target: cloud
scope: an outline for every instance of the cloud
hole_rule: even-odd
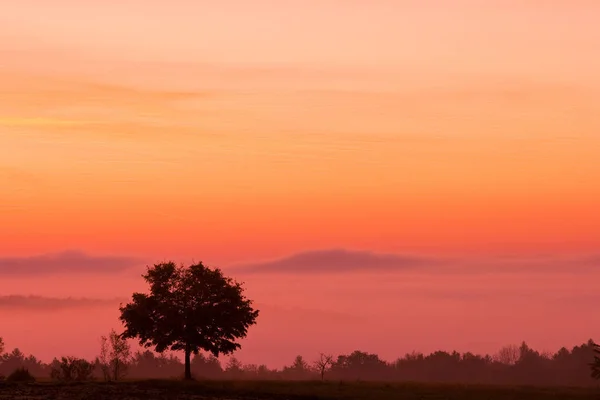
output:
[[[380,254],[364,251],[352,251],[335,249],[333,250],[323,250],[304,252],[281,259],[259,263],[255,263],[237,266],[236,269],[243,272],[287,273],[332,272],[373,271],[387,271],[402,270],[423,265],[432,261],[426,259],[389,254]]]
[[[35,127],[42,126],[51,127],[53,126],[60,127],[78,125],[83,125],[87,122],[69,120],[65,119],[55,118],[22,117],[0,117],[0,126],[9,127],[14,127],[31,126]]]
[[[22,257],[0,257],[0,275],[33,275],[63,273],[111,273],[123,271],[140,264],[142,260],[133,257],[115,256],[93,256],[77,251],[66,251],[61,253]]]
[[[114,137],[128,136],[132,128],[147,137],[149,128],[156,125],[155,130],[161,130],[160,136],[164,137],[166,128],[180,128],[186,133],[192,130],[197,133],[199,118],[197,109],[207,97],[212,97],[215,93],[202,90],[173,90],[145,88],[141,85],[134,86],[100,83],[83,79],[73,79],[55,78],[28,73],[7,73],[0,70],[0,86],[7,88],[0,95],[0,127],[10,128],[35,129],[36,136],[41,133],[69,135],[84,130],[86,135],[97,133]],[[172,129],[168,130],[172,136]]]
[[[55,311],[69,309],[82,309],[112,307],[116,309],[121,303],[126,303],[132,299],[124,297],[106,298],[72,297],[51,297],[31,295],[5,295],[0,297],[0,311]],[[278,305],[259,303],[254,306],[261,311],[261,317],[265,317],[275,323],[280,324],[281,320],[288,321],[294,321],[298,323],[306,323],[307,319],[343,322],[363,322],[368,319],[361,315],[352,314],[338,311],[321,309],[292,306],[287,307]]]
[[[0,310],[34,310],[51,311],[67,309],[105,307],[118,306],[120,303],[125,301],[125,299],[103,299],[81,298],[59,298],[36,296],[9,295],[7,296],[0,296]]]
[[[446,269],[446,272],[457,273],[481,274],[498,273],[528,273],[547,274],[551,273],[570,274],[577,274],[594,273],[599,270],[600,264],[600,258],[596,255],[581,254],[573,255],[557,253],[521,255],[515,254],[493,254],[485,256],[471,257],[464,257],[457,260],[451,268]]]

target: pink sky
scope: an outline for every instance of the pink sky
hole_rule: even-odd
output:
[[[142,288],[139,274],[144,264],[167,259],[189,262],[194,258],[221,267],[247,282],[248,293],[265,310],[238,354],[243,361],[281,366],[299,352],[311,358],[323,351],[338,353],[360,349],[377,352],[389,360],[412,350],[452,349],[493,352],[503,344],[524,340],[547,351],[583,342],[600,329],[600,322],[590,319],[599,265],[600,141],[600,33],[595,16],[600,14],[597,1],[397,1],[321,0],[125,1],[24,0],[0,5],[0,275],[0,315],[6,344],[46,358],[68,352],[93,357],[99,336],[118,325],[114,301]],[[326,273],[299,264],[283,275],[276,270],[254,273],[233,267],[298,255],[327,269]],[[69,272],[45,265],[43,256],[68,251],[84,252]],[[378,253],[424,258],[418,266],[377,269]],[[340,253],[311,253],[334,248],[351,251],[334,269],[328,263]],[[120,260],[132,269],[110,269],[112,260]],[[12,296],[42,296],[33,302]],[[63,299],[84,297],[99,304]]]

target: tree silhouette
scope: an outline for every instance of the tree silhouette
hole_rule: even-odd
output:
[[[112,374],[112,378],[116,381],[125,377],[127,373],[127,367],[131,357],[131,352],[129,344],[126,340],[113,329],[109,334],[108,338],[104,337],[102,338],[103,342],[107,340],[110,345],[109,362],[110,370]]]
[[[600,345],[594,342],[592,342],[593,349],[594,353],[594,362],[590,363],[590,365],[592,372],[592,377],[596,379],[600,379]]]
[[[348,355],[342,355],[338,356],[337,360],[332,367],[332,373],[336,373],[336,375],[343,375],[351,378],[352,379],[363,379],[377,376],[381,377],[383,372],[387,365],[385,361],[381,360],[376,354],[372,354],[357,350]]]
[[[5,345],[2,337],[0,337],[0,355],[1,357],[4,353]]]
[[[102,372],[104,380],[108,381],[113,380],[117,381],[123,378],[127,375],[128,365],[131,361],[131,350],[128,342],[113,329],[108,336],[101,336],[100,341],[100,354],[96,359],[95,364],[99,367]]]
[[[111,381],[110,364],[110,351],[108,342],[108,338],[105,336],[101,336],[100,341],[100,353],[95,362],[99,367],[102,372],[105,381]]]
[[[327,369],[333,365],[333,356],[331,355],[327,355],[323,353],[321,353],[319,359],[317,359],[314,363],[315,368],[319,371],[321,378],[321,380],[324,380],[324,376]]]
[[[569,349],[563,347],[551,356],[545,355],[526,346],[516,347],[519,351],[519,361],[513,364],[505,364],[489,355],[440,351],[436,351],[427,355],[415,352],[410,353],[390,363],[383,361],[375,354],[357,351],[337,357],[332,366],[328,362],[325,369],[312,368],[301,375],[294,373],[305,368],[305,364],[298,356],[292,366],[276,369],[270,369],[263,365],[245,365],[235,359],[222,367],[218,359],[213,355],[198,354],[193,358],[192,367],[195,373],[207,379],[256,379],[263,380],[316,379],[322,371],[333,379],[343,381],[363,380],[368,381],[450,383],[459,384],[561,386],[580,387],[597,387],[600,367],[600,347],[591,340]],[[127,364],[129,376],[135,379],[174,378],[185,368],[182,360],[167,352],[156,355],[153,351],[145,349],[135,354]],[[58,359],[47,365],[32,355],[27,355],[17,349],[11,350],[0,357],[0,380],[17,370],[28,370],[34,377],[45,379],[57,376],[56,367],[62,368]],[[105,348],[108,379],[112,379],[110,365],[111,345],[107,337]],[[94,363],[93,378],[102,378],[103,373],[99,360]],[[72,370],[70,361],[66,366],[70,370],[69,374],[58,374],[58,379],[65,380],[66,376],[76,377],[79,373]],[[88,368],[84,367],[80,378],[69,378],[75,380],[86,379]],[[323,361],[327,360],[328,356],[323,355]]]
[[[224,371],[229,379],[233,379],[233,380],[241,378],[244,372],[244,367],[242,363],[235,357],[231,357],[228,362]]]
[[[172,261],[151,266],[143,277],[150,286],[150,294],[134,293],[131,303],[120,307],[121,314],[120,318],[126,327],[123,338],[138,338],[141,345],[148,347],[153,346],[157,352],[161,353],[168,349],[176,351],[185,351],[185,380],[191,380],[191,354],[198,354],[200,350],[212,353],[216,358],[221,354],[230,354],[241,347],[235,340],[246,336],[249,326],[254,325],[260,311],[252,309],[252,301],[244,296],[241,284],[223,275],[220,269],[211,269],[200,263],[187,267],[177,266]]]
[[[503,347],[502,347],[494,357],[497,362],[508,365],[512,365],[516,364],[519,360],[520,356],[520,348],[515,345],[508,345]]]
[[[62,357],[61,360],[54,358],[53,362],[50,365],[50,376],[53,380],[65,382],[79,381],[79,382],[91,380],[93,373],[94,365],[86,360],[73,357]]]
[[[285,366],[282,371],[283,374],[286,378],[295,380],[298,379],[303,379],[310,375],[311,370],[308,364],[301,355],[296,356],[292,365],[290,366]]]

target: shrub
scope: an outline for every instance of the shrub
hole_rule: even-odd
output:
[[[23,368],[18,368],[9,375],[6,379],[7,382],[35,382],[35,377],[32,376],[29,372],[27,368],[21,367]]]
[[[91,363],[86,360],[73,357],[62,357],[60,361],[54,359],[51,365],[51,379],[58,381],[68,382],[77,381],[84,381],[91,380],[94,367]]]

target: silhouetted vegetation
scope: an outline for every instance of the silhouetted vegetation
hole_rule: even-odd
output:
[[[108,336],[102,336],[100,340],[101,344],[100,350],[100,354],[96,359],[96,363],[102,372],[102,375],[105,381],[117,381],[125,378],[128,372],[131,356],[130,344],[113,329]]]
[[[33,376],[40,377],[45,377],[49,376],[49,366],[41,362],[34,355],[27,356],[16,347],[12,352],[3,354],[0,355],[0,375],[8,376],[10,374],[14,371],[20,368],[26,368]]]
[[[321,380],[324,380],[325,373],[333,364],[333,356],[321,353],[319,357],[320,358],[315,361],[314,365],[317,370],[320,374],[321,378]]]
[[[11,374],[10,373],[6,379],[7,382],[28,383],[37,381],[35,377],[31,375],[27,368],[23,367],[21,367],[14,370]]]
[[[17,348],[6,354],[4,341],[0,337],[0,377],[9,374],[4,385],[13,385],[9,397],[53,397],[59,389],[61,397],[94,398],[160,398],[178,396],[189,398],[282,398],[291,399],[346,398],[350,399],[391,398],[443,398],[452,399],[475,398],[504,399],[594,398],[599,393],[591,389],[558,389],[557,386],[593,386],[600,377],[600,347],[591,340],[572,349],[562,348],[554,354],[537,352],[526,344],[504,346],[494,355],[437,351],[427,355],[413,352],[390,362],[381,359],[378,355],[358,350],[337,356],[322,353],[310,362],[299,354],[291,364],[280,369],[270,369],[266,365],[244,364],[235,357],[230,357],[223,368],[218,356],[232,353],[241,346],[235,341],[246,336],[248,328],[255,323],[259,312],[252,308],[252,301],[245,298],[240,284],[224,276],[219,269],[209,269],[200,263],[189,267],[178,267],[173,263],[162,263],[149,268],[144,277],[150,286],[150,294],[134,293],[132,303],[120,307],[121,319],[126,329],[121,335],[114,330],[101,338],[99,354],[93,362],[74,357],[62,357],[45,364],[32,355],[27,356]],[[205,383],[194,385],[185,385],[167,381],[141,381],[145,379],[180,379],[183,373],[185,379],[197,378]],[[128,339],[138,339],[143,349],[132,354]],[[36,378],[50,379],[57,384],[19,385],[35,382]],[[165,355],[169,351],[184,351],[184,362],[172,354]],[[533,386],[554,386],[552,390],[533,389]],[[83,385],[58,385],[72,382],[89,382]],[[108,381],[102,385],[91,382],[98,379]],[[115,383],[126,378],[134,382]],[[299,385],[292,381],[305,381]]]
[[[596,379],[600,379],[600,345],[599,345],[595,343],[591,343],[594,353],[594,360],[590,365],[592,372],[592,377]]]
[[[63,382],[71,382],[76,381],[80,382],[84,381],[88,381],[92,379],[94,368],[93,364],[86,360],[73,357],[62,357],[60,361],[55,358],[50,365],[50,376],[52,380]]]
[[[272,369],[264,365],[244,364],[233,356],[224,365],[213,355],[200,352],[192,358],[191,363],[195,378],[202,380],[237,381],[259,380],[264,381],[319,381],[323,379],[331,381],[371,381],[461,384],[562,386],[597,386],[598,382],[593,377],[598,377],[599,347],[591,340],[586,343],[569,349],[563,347],[554,354],[541,353],[532,349],[525,342],[518,346],[507,346],[518,349],[516,357],[507,357],[502,349],[495,355],[479,355],[468,353],[437,351],[427,355],[413,352],[391,362],[382,360],[375,354],[359,351],[333,357],[324,354],[316,357],[310,362],[300,355],[291,361],[290,365],[279,369]],[[27,370],[32,376],[43,379],[51,378],[61,381],[72,381],[94,379],[114,379],[114,370],[106,370],[98,359],[92,363],[71,357],[65,357],[48,364],[43,363],[31,355],[25,356],[20,350],[16,349],[0,356],[0,375],[8,376],[17,369]],[[126,379],[180,379],[185,371],[184,363],[178,357],[154,352],[150,350],[139,350],[122,362],[121,371],[127,370]],[[108,345],[109,360],[114,356]]]
[[[159,353],[169,350],[184,351],[185,379],[191,379],[191,354],[197,355],[201,350],[212,354],[216,357],[222,354],[230,354],[241,347],[235,340],[245,337],[249,326],[254,325],[260,311],[252,309],[252,301],[244,297],[242,285],[229,278],[224,276],[220,269],[211,269],[200,263],[186,267],[178,267],[172,262],[153,265],[143,277],[150,286],[150,294],[134,293],[132,302],[120,308],[121,314],[120,318],[126,328],[122,338],[137,338],[142,346],[154,348]]]

